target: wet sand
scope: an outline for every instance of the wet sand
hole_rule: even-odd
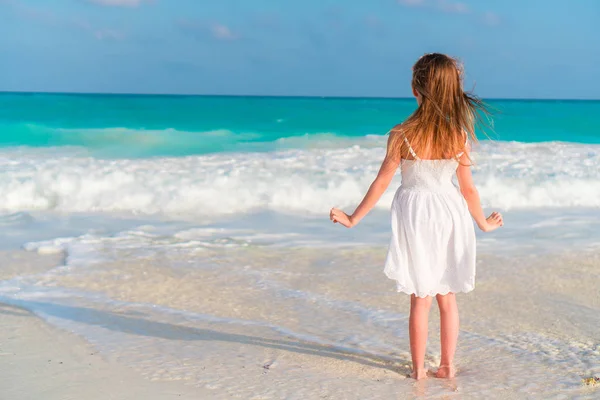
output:
[[[105,261],[85,266],[61,266],[61,255],[40,255],[23,251],[3,253],[3,279],[11,278],[15,288],[3,287],[0,336],[7,342],[2,351],[13,355],[5,376],[11,376],[0,389],[12,390],[15,399],[43,395],[47,398],[93,398],[96,387],[110,388],[122,398],[148,392],[148,398],[167,398],[173,393],[204,398],[306,399],[319,398],[341,399],[426,397],[512,399],[592,398],[600,392],[582,385],[581,378],[600,373],[600,280],[597,274],[600,258],[593,252],[538,256],[480,256],[476,291],[458,297],[462,323],[457,359],[459,375],[454,381],[432,379],[418,383],[406,378],[409,368],[407,325],[408,297],[394,292],[394,285],[380,272],[385,253],[381,247],[337,249],[248,249],[206,250],[195,254],[154,253],[144,258],[128,256],[125,251],[114,255],[115,261]],[[433,368],[439,360],[439,318],[435,305],[431,314],[427,364]],[[52,328],[22,309],[26,308],[46,320]],[[64,373],[66,362],[72,371]]]

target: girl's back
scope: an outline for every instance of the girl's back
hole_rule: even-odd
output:
[[[406,190],[439,191],[452,191],[456,192],[456,189],[452,182],[452,178],[460,164],[456,158],[434,159],[421,159],[414,150],[405,136],[404,143],[411,158],[403,158],[401,162],[402,183],[402,187]],[[458,157],[462,157],[462,152]]]

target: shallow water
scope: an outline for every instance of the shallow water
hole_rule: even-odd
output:
[[[0,301],[30,309],[50,322],[87,338],[106,356],[135,368],[150,379],[180,380],[185,383],[215,389],[215,399],[230,396],[265,398],[314,398],[321,395],[336,398],[388,398],[393,395],[420,393],[432,398],[457,395],[461,398],[585,398],[596,393],[582,386],[581,379],[600,371],[599,300],[598,256],[592,251],[564,252],[550,256],[518,254],[503,256],[483,252],[479,257],[476,291],[459,297],[462,325],[457,361],[460,376],[451,382],[435,380],[417,384],[405,378],[409,370],[407,327],[408,296],[395,293],[393,282],[386,279],[381,271],[386,248],[367,244],[313,247],[299,244],[257,243],[233,237],[223,240],[201,241],[211,231],[192,229],[168,237],[147,227],[108,237],[88,236],[26,245],[26,249],[43,253],[65,252],[65,264],[46,272],[4,280],[0,286]],[[427,365],[433,368],[439,359],[437,311],[432,311]]]

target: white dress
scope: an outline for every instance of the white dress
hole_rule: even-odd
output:
[[[419,159],[405,138],[406,143],[414,159],[401,161],[402,183],[396,193],[391,207],[392,235],[384,271],[387,277],[396,281],[398,291],[422,297],[461,292],[468,292],[474,289],[475,277],[476,245],[474,227],[466,202],[457,187],[453,184],[452,179],[459,165],[455,159],[425,160]]]

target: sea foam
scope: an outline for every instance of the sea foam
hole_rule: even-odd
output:
[[[385,152],[383,137],[377,147],[371,138],[366,146],[356,145],[347,147],[286,150],[276,152],[228,153],[172,158],[120,159],[102,159],[89,156],[80,148],[66,148],[37,150],[25,148],[3,150],[0,154],[0,210],[7,212],[39,210],[52,210],[64,212],[124,212],[148,215],[158,214],[171,215],[220,216],[266,211],[293,213],[321,214],[332,206],[351,207],[358,203],[376,175]],[[600,207],[600,147],[593,145],[554,143],[527,144],[511,142],[484,142],[477,146],[473,158],[475,162],[474,177],[484,203],[489,206],[505,209],[560,207]],[[394,192],[401,182],[398,173],[377,207],[384,209],[390,206]]]

